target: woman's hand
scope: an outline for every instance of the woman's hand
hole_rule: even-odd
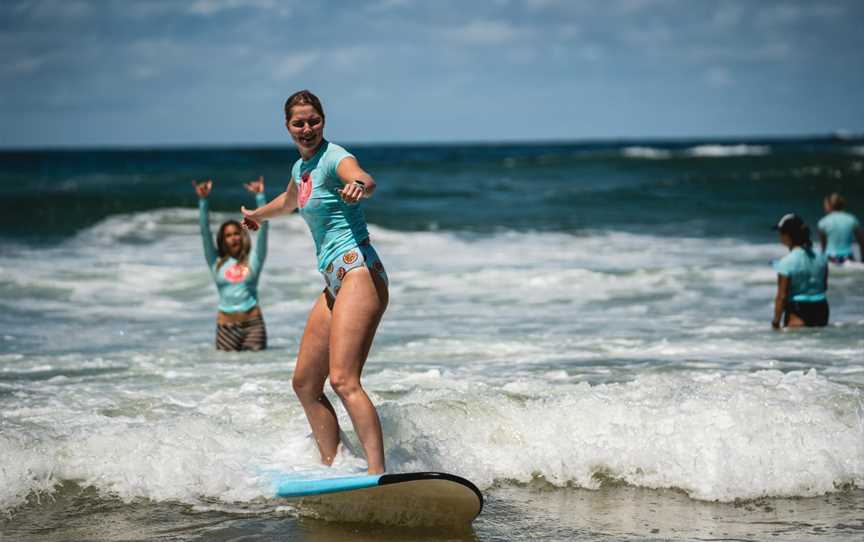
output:
[[[364,185],[357,181],[348,184],[339,191],[343,201],[349,204],[356,204],[365,194],[366,190]]]
[[[241,208],[241,212],[244,216],[241,223],[243,227],[252,231],[257,231],[260,227],[260,220],[256,218],[256,210],[251,211],[242,206]]]
[[[192,183],[199,198],[203,199],[208,197],[212,189],[212,180],[208,179],[209,180],[198,183],[193,179]]]
[[[264,181],[263,176],[259,176],[258,180],[247,182],[249,183],[244,183],[244,187],[251,193],[255,194],[264,192]]]

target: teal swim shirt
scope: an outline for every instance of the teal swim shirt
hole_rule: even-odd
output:
[[[827,241],[826,252],[828,256],[837,257],[848,257],[853,255],[852,247],[854,239],[854,230],[859,227],[859,222],[856,217],[849,213],[842,211],[833,211],[821,219],[818,223],[818,229],[826,235]]]
[[[340,146],[325,140],[313,157],[308,160],[298,159],[292,169],[292,177],[298,188],[298,202],[299,212],[306,222],[311,232],[315,245],[319,271],[323,271],[330,262],[342,253],[355,247],[369,236],[363,212],[359,204],[347,204],[341,198],[339,191],[345,186],[336,173],[337,168],[342,159],[354,156]]]
[[[796,247],[785,256],[774,264],[775,270],[781,275],[790,278],[790,293],[792,301],[814,302],[826,300],[825,282],[827,270],[827,259],[824,254],[800,247]]]
[[[199,203],[199,223],[204,249],[205,258],[216,286],[219,297],[218,310],[225,313],[245,312],[258,305],[257,287],[266,256],[269,222],[264,222],[251,249],[245,267],[232,257],[227,258],[217,270],[218,255],[209,224],[209,205],[206,198],[200,198]],[[257,193],[255,197],[258,208],[266,203],[266,196],[262,193]]]

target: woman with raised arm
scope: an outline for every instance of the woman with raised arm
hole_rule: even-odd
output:
[[[212,180],[200,183],[192,182],[199,197],[199,222],[206,261],[219,295],[216,337],[216,348],[224,351],[261,350],[266,348],[267,338],[266,329],[258,299],[257,287],[266,256],[268,225],[263,226],[254,247],[247,231],[235,220],[227,220],[219,227],[215,247],[209,224],[209,210],[208,197],[212,188]],[[258,206],[266,204],[263,177],[245,184],[246,189],[255,195]]]
[[[286,126],[301,155],[294,165],[286,191],[266,205],[253,211],[243,208],[244,225],[255,230],[259,223],[297,209],[309,226],[315,244],[318,268],[326,285],[310,312],[301,342],[293,378],[293,386],[312,428],[323,464],[331,465],[338,449],[340,430],[335,410],[323,392],[326,379],[345,406],[364,449],[370,474],[384,473],[385,467],[382,432],[377,411],[361,385],[360,378],[379,323],[388,303],[388,279],[381,261],[371,244],[360,200],[371,196],[377,187],[373,178],[360,167],[356,158],[340,146],[324,139],[325,116],[319,98],[305,89],[290,96],[284,107]]]

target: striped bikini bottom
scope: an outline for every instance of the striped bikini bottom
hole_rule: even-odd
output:
[[[224,351],[235,351],[250,350],[254,351],[266,349],[267,344],[267,336],[265,324],[263,318],[259,317],[237,323],[231,324],[217,324],[216,337],[216,349]]]

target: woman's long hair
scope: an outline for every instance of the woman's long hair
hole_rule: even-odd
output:
[[[789,230],[791,231],[786,232],[789,236],[794,246],[801,246],[808,254],[812,252],[812,247],[811,232],[809,227],[806,223],[802,223],[800,228]]]
[[[224,233],[226,228],[232,225],[238,228],[241,233],[241,248],[240,253],[237,258],[238,263],[245,264],[251,249],[251,240],[249,234],[241,225],[237,220],[228,220],[220,226],[217,236],[217,246],[218,258],[216,266],[217,271],[231,256],[224,239]]]

